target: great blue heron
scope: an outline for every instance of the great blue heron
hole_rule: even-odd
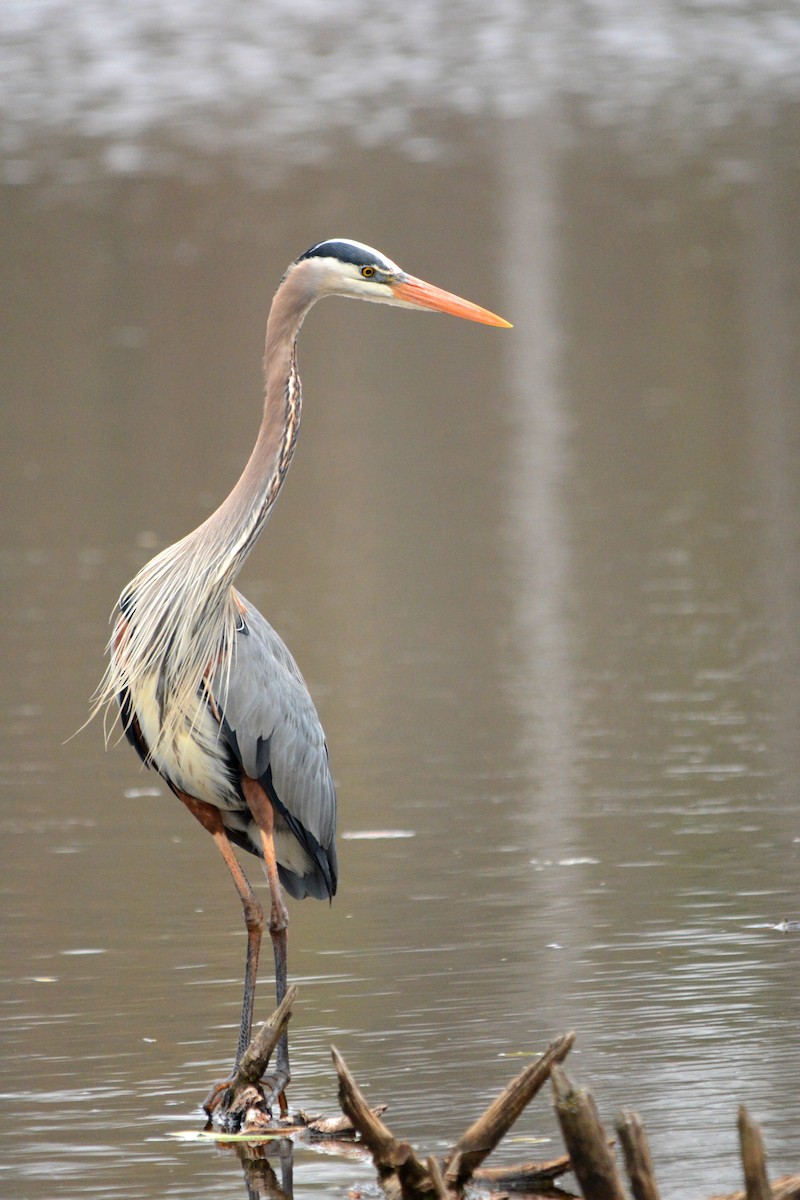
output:
[[[353,240],[330,239],[313,246],[288,268],[274,298],[267,322],[265,360],[266,391],[262,422],[252,454],[232,492],[203,524],[147,563],[122,592],[109,649],[110,661],[96,696],[96,708],[119,705],[124,731],[146,765],[154,767],[186,807],[212,835],[232,877],[243,906],[247,935],[244,995],[235,1064],[249,1043],[264,912],[230,844],[263,858],[270,894],[269,930],[273,944],[277,1001],[286,991],[288,916],[281,888],[294,897],[332,898],[337,886],[335,835],[336,801],[323,731],[310,695],[291,654],[265,619],[232,585],[269,516],[293,456],[301,415],[301,387],[296,362],[296,341],[304,317],[317,300],[330,294],[441,312],[504,328],[509,323],[481,308],[411,276],[379,252]],[[277,1048],[270,1100],[277,1096],[285,1113],[284,1089],[291,1078],[286,1037]]]

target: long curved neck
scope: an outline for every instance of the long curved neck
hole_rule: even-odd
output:
[[[265,374],[265,399],[262,420],[254,448],[238,482],[216,511],[189,537],[207,545],[217,545],[225,562],[224,578],[231,584],[267,521],[292,459],[301,420],[302,402],[301,383],[296,364],[297,337],[304,318],[316,297],[306,272],[296,268],[284,280],[275,295],[267,324],[264,366]]]

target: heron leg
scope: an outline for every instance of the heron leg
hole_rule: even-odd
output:
[[[268,926],[273,946],[275,973],[276,998],[278,1005],[284,1000],[287,987],[288,913],[283,897],[274,845],[274,811],[270,800],[259,782],[244,775],[242,782],[243,792],[249,808],[259,828],[264,856],[264,864],[270,891],[270,912]],[[286,1116],[288,1109],[284,1091],[291,1079],[288,1049],[288,1033],[285,1029],[276,1049],[274,1084],[282,1115]]]
[[[258,964],[264,924],[264,914],[263,909],[234,853],[226,833],[220,812],[216,807],[175,789],[178,796],[187,808],[212,836],[230,873],[241,901],[247,930],[247,945],[242,1012],[234,1069],[238,1066],[242,1056],[251,1039]]]

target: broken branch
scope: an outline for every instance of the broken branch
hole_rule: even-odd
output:
[[[553,1067],[564,1059],[574,1043],[575,1034],[571,1032],[554,1040],[537,1061],[528,1065],[523,1072],[510,1082],[484,1113],[460,1138],[449,1157],[446,1173],[446,1183],[452,1188],[458,1189],[471,1177],[478,1166],[494,1149],[547,1079]]]
[[[747,1111],[744,1105],[739,1106],[737,1121],[747,1200],[772,1200],[772,1191],[768,1181],[764,1146],[760,1128]]]
[[[339,1082],[339,1102],[343,1112],[352,1122],[370,1153],[384,1185],[390,1177],[395,1176],[398,1183],[401,1196],[414,1196],[430,1193],[434,1188],[429,1173],[417,1158],[409,1143],[398,1140],[391,1131],[368,1105],[339,1052],[332,1046],[331,1051]]]
[[[264,1023],[243,1054],[231,1080],[231,1086],[234,1095],[245,1086],[253,1086],[259,1083],[263,1076],[271,1056],[291,1015],[291,1010],[298,992],[297,985],[291,985],[287,990],[283,1000],[280,1005]]]
[[[630,1110],[621,1110],[616,1121],[616,1127],[622,1147],[628,1176],[631,1184],[634,1200],[659,1200],[659,1194],[648,1142],[644,1129],[638,1114]]]
[[[590,1093],[583,1089],[576,1089],[562,1069],[555,1064],[550,1072],[555,1099],[555,1108],[566,1147],[573,1164],[573,1170],[586,1200],[625,1200],[625,1192],[594,1101]]]

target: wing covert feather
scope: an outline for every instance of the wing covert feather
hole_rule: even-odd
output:
[[[212,679],[212,692],[224,721],[235,737],[236,749],[246,773],[253,778],[262,778],[269,766],[275,792],[288,813],[313,835],[322,848],[330,848],[335,834],[336,800],[322,727],[309,691],[289,650],[258,610],[237,594],[244,614],[244,628],[237,634],[229,675],[223,666]]]

